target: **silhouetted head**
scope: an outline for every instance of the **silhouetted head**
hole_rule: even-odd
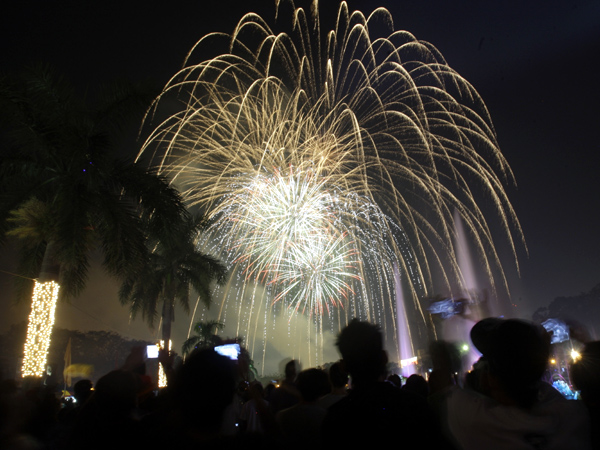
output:
[[[421,375],[415,374],[411,374],[407,379],[402,389],[413,392],[425,398],[429,395],[429,387],[427,382]]]
[[[312,368],[300,372],[296,380],[296,385],[303,401],[308,402],[314,402],[319,398],[329,393],[329,383],[327,374],[321,369]]]
[[[172,392],[175,405],[186,425],[201,430],[212,431],[220,429],[224,411],[232,401],[236,386],[235,369],[230,359],[217,353],[212,349],[199,349],[191,353],[182,366],[176,373],[172,385]]]
[[[87,379],[83,379],[76,382],[74,386],[74,395],[76,399],[79,404],[85,403],[86,400],[91,396],[92,392],[92,384],[91,380]]]
[[[548,333],[540,326],[524,320],[488,318],[477,323],[471,331],[471,340],[487,362],[489,373],[497,377],[507,394],[521,406],[530,407],[535,400],[537,393],[537,384],[540,380],[547,366],[550,353],[550,339]]]
[[[277,388],[276,387],[275,384],[274,385],[272,382],[268,383],[264,390],[264,397],[268,400],[270,396],[272,391]]]
[[[94,392],[94,400],[96,405],[103,409],[107,409],[116,413],[125,414],[130,413],[137,404],[137,378],[130,372],[122,370],[114,370],[100,378],[96,384]]]
[[[348,374],[344,368],[341,362],[338,361],[330,366],[329,371],[329,378],[331,385],[335,388],[341,388],[346,386],[348,382]]]
[[[257,397],[264,398],[265,394],[265,390],[261,382],[259,381],[254,381],[249,384],[248,390],[252,393],[252,395]]]
[[[354,384],[358,385],[360,384],[378,381],[385,372],[385,366],[387,362],[387,356],[383,348],[383,342],[382,335],[378,326],[365,322],[354,319],[348,326],[343,329],[339,335],[336,343],[341,354],[345,368],[351,376]]]
[[[396,387],[399,388],[403,387],[402,386],[402,382],[400,376],[397,374],[392,374],[388,376],[386,381],[390,383]]]
[[[141,346],[134,346],[131,350],[129,355],[127,357],[123,369],[140,375],[146,375],[146,361],[145,363],[146,348]]]
[[[296,378],[298,367],[298,363],[296,360],[292,360],[285,364],[285,379],[289,381],[294,381]]]

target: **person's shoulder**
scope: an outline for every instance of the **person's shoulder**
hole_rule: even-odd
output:
[[[563,402],[568,402],[568,400],[556,389],[553,386],[546,382],[539,382],[538,395],[538,399],[537,404],[540,405],[556,402],[562,403]]]
[[[334,394],[330,393],[322,397],[317,401],[317,405],[325,409],[328,409],[333,405],[346,397],[348,395]]]
[[[404,389],[400,389],[387,382],[382,382],[377,385],[374,391],[379,396],[404,404],[406,403],[420,405],[426,405],[427,403],[426,398],[412,391]]]
[[[401,409],[409,409],[416,414],[420,411],[427,412],[430,410],[426,399],[415,393],[397,388],[389,383],[381,382],[369,386],[365,388],[351,390],[347,395],[329,407],[328,410],[335,414],[339,412],[356,409],[363,411],[367,411],[370,409],[377,409],[386,408],[390,411]]]
[[[331,412],[334,414],[339,411],[343,411],[351,407],[355,402],[350,392],[348,394],[326,408],[326,411]]]
[[[278,418],[288,416],[288,415],[293,414],[297,407],[297,405],[293,405],[293,406],[286,408],[280,410],[275,413],[275,417]]]

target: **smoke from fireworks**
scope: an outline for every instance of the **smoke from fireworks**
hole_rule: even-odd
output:
[[[229,283],[219,290],[222,320],[230,307],[236,310],[237,332],[246,335],[251,348],[259,336],[264,350],[269,337],[268,325],[285,312],[290,336],[295,334],[293,320],[299,314],[309,315],[307,334],[315,348],[322,344],[323,329],[334,331],[356,316],[378,322],[395,334],[394,301],[401,289],[422,317],[417,297],[431,293],[436,282],[445,289],[460,289],[463,281],[454,246],[454,211],[459,215],[471,238],[492,287],[507,285],[488,223],[489,214],[499,223],[514,254],[516,240],[522,239],[520,227],[503,187],[512,181],[512,173],[499,150],[489,114],[476,90],[447,64],[436,48],[404,31],[395,31],[389,11],[379,8],[368,17],[341,4],[332,31],[322,30],[317,6],[308,13],[289,2],[279,2],[274,27],[257,14],[245,14],[231,35],[215,33],[203,37],[190,52],[182,70],[173,77],[157,101],[157,108],[176,99],[185,106],[156,127],[142,149],[180,188],[190,205],[205,213],[211,224],[200,245],[228,263],[232,271]],[[394,266],[402,273],[402,287],[395,283]]]

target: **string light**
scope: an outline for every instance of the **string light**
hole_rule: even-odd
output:
[[[400,362],[400,367],[403,368],[412,365],[416,365],[418,362],[418,358],[416,357],[417,356],[406,359],[402,359]]]
[[[167,378],[163,368],[163,366],[161,362],[159,365],[158,384],[159,389],[160,388],[168,386],[167,385]],[[157,347],[159,347],[159,350],[164,348],[164,340],[161,340],[160,343],[157,343]],[[172,343],[171,339],[170,341],[169,339],[169,352],[171,351]]]
[[[56,304],[60,287],[58,283],[54,281],[49,281],[41,283],[36,280],[33,293],[32,304],[32,309],[29,318],[29,322],[26,341],[24,349],[24,356],[22,370],[22,377],[32,376],[39,377],[44,375],[52,329],[55,319],[55,314]]]

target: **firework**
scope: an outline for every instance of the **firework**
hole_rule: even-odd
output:
[[[306,314],[318,333],[344,325],[350,317],[359,316],[394,329],[394,301],[402,290],[423,318],[417,298],[432,292],[436,282],[451,290],[460,289],[463,281],[454,246],[455,229],[453,215],[455,211],[466,227],[493,288],[506,283],[488,221],[499,223],[514,254],[516,240],[522,239],[519,225],[503,187],[514,179],[498,147],[490,116],[475,89],[448,65],[436,48],[404,31],[394,31],[391,15],[380,7],[367,18],[360,11],[350,13],[345,2],[340,5],[335,26],[329,32],[322,31],[317,7],[309,14],[287,2],[279,2],[274,26],[256,14],[244,15],[231,35],[217,33],[204,36],[190,52],[182,70],[173,77],[157,101],[157,108],[176,97],[185,107],[156,127],[142,149],[182,191],[189,204],[206,214],[211,224],[202,244],[230,265],[232,278],[220,291],[222,319],[230,302],[236,305],[238,329],[254,337],[262,332],[263,344],[268,338],[268,323],[284,311],[289,325],[295,316]],[[394,266],[402,273],[402,287],[395,283]]]

